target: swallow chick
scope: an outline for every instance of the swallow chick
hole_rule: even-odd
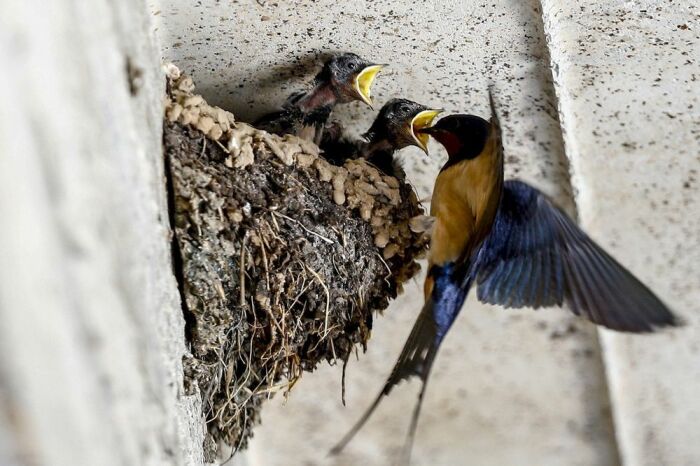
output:
[[[475,287],[479,301],[509,308],[535,308],[567,305],[575,314],[607,328],[621,332],[644,333],[681,323],[657,296],[589,237],[543,193],[519,179],[504,181],[504,161],[500,125],[491,99],[492,116],[489,121],[473,115],[452,115],[441,119],[434,126],[423,128],[421,132],[432,136],[445,147],[449,158],[436,179],[431,206],[432,224],[427,276],[424,284],[425,303],[391,373],[374,402],[351,430],[330,453],[340,452],[369,418],[382,399],[402,380],[418,377],[421,381],[421,387],[411,420],[401,464],[407,464],[429,375],[441,343],[458,315],[471,288]]]
[[[292,134],[317,144],[321,143],[323,132],[335,105],[359,100],[372,107],[371,87],[375,78],[384,65],[370,63],[352,52],[333,56],[327,61],[314,79],[313,87],[307,91],[296,92],[290,95],[281,110],[270,113],[258,119],[254,124],[257,128],[279,135]]]
[[[333,141],[331,137],[325,138],[321,146],[327,159],[337,165],[342,165],[345,160],[359,158],[365,159],[386,174],[401,179],[406,178],[403,169],[394,156],[395,152],[409,146],[415,146],[428,153],[427,145],[429,136],[421,132],[425,128],[431,125],[434,120],[442,110],[430,108],[407,99],[392,99],[383,106],[368,131],[363,134],[364,141],[350,140],[342,137]]]

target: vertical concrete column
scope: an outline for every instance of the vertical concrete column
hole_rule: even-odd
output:
[[[567,155],[570,160],[580,218],[585,228],[687,320],[687,327],[650,336],[629,336],[601,331],[619,449],[624,465],[688,465],[700,463],[698,444],[700,409],[700,352],[698,324],[700,293],[700,86],[697,55],[700,31],[697,27],[698,7],[691,2],[651,1],[613,1],[569,2],[542,0],[543,13]]]
[[[154,41],[146,6],[142,0],[59,0],[41,3],[18,0],[1,0],[0,9],[0,219],[0,465],[201,465],[201,421],[194,408],[199,401],[182,398],[181,357],[185,349],[178,293],[170,261],[168,221],[160,144],[162,81],[158,49]]]

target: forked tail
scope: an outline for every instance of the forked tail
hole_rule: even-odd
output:
[[[427,380],[437,352],[439,342],[437,329],[433,315],[433,301],[429,300],[423,308],[395,365],[383,388],[372,404],[348,433],[330,451],[331,455],[338,454],[364,425],[384,397],[389,394],[393,387],[403,380],[417,375],[421,380],[422,385],[412,418],[406,445],[404,449],[406,454],[410,456],[410,449],[416,428]]]

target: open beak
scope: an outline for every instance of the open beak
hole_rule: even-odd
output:
[[[366,67],[356,75],[354,83],[354,89],[364,102],[372,108],[371,93],[371,86],[376,76],[383,67],[385,65],[370,65]]]
[[[428,151],[427,147],[429,139],[429,135],[428,133],[432,125],[434,120],[443,110],[441,109],[430,109],[419,112],[411,121],[411,133],[418,146],[428,155]]]

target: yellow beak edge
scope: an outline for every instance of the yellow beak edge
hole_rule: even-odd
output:
[[[420,130],[432,126],[434,119],[444,110],[438,109],[433,109],[429,110],[425,110],[418,113],[411,121],[411,133],[417,144],[427,155],[428,153],[427,145],[429,140],[429,135],[424,133],[420,133]]]
[[[371,86],[376,76],[384,65],[372,65],[363,69],[355,78],[355,90],[364,102],[372,108],[371,93]]]

